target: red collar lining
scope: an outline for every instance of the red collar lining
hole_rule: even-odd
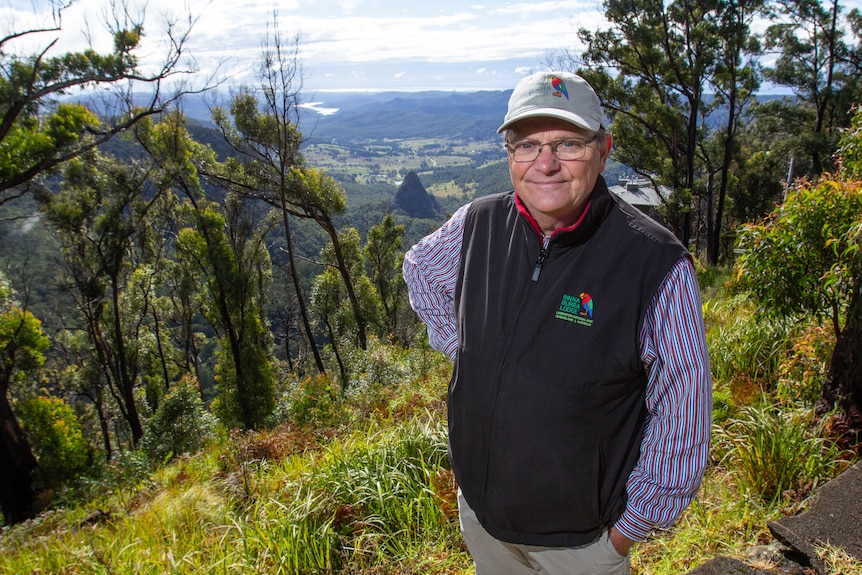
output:
[[[540,237],[544,238],[545,236],[540,227],[521,200],[517,193],[515,193],[515,199],[517,208],[520,213],[537,233]],[[558,228],[553,231],[550,237],[553,237],[560,233],[572,231],[578,227],[584,219],[590,207],[593,198],[591,197],[578,220],[570,226]]]

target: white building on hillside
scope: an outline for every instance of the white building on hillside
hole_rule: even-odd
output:
[[[609,190],[629,203],[647,213],[661,205],[661,198],[649,180],[645,178],[640,178],[635,176],[627,178],[622,177],[617,185],[609,186]],[[670,194],[671,189],[664,186],[660,186],[661,193],[666,196]]]

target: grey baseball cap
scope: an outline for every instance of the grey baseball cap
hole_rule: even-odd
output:
[[[586,80],[576,74],[560,71],[535,73],[522,79],[515,87],[508,103],[508,110],[503,123],[498,129],[499,134],[516,122],[524,119],[538,117],[551,117],[563,120],[585,129],[596,132],[604,126],[604,118],[598,96]]]

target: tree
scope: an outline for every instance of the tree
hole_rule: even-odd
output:
[[[788,194],[786,200],[762,223],[745,226],[740,232],[738,271],[742,283],[764,307],[767,312],[783,317],[811,316],[828,318],[836,335],[836,344],[818,405],[821,412],[840,404],[858,433],[862,428],[862,297],[862,187],[859,150],[862,145],[862,113],[854,117],[854,129],[843,136],[841,149],[844,159],[844,169],[835,177],[825,177],[813,183],[801,182]]]
[[[44,353],[50,345],[48,338],[43,334],[39,320],[14,302],[11,288],[4,276],[0,273],[0,465],[3,469],[0,479],[0,509],[7,524],[17,523],[33,516],[35,512],[34,476],[38,465],[29,443],[14,413],[9,397],[10,388],[43,364],[45,360]]]
[[[136,445],[143,435],[143,429],[134,391],[140,382],[142,338],[145,323],[149,320],[152,290],[146,287],[140,294],[132,289],[136,272],[146,262],[145,239],[151,231],[150,212],[161,199],[163,189],[149,189],[151,167],[136,162],[122,163],[92,150],[67,163],[61,192],[54,194],[40,194],[43,213],[53,226],[62,246],[62,254],[71,279],[70,288],[75,297],[107,388],[116,400],[131,432],[132,442]],[[148,285],[138,281],[138,287]]]
[[[16,410],[38,461],[38,487],[47,489],[55,488],[67,480],[74,478],[84,470],[88,461],[88,450],[81,425],[73,410],[62,398],[41,395],[18,403]]]
[[[348,387],[349,377],[338,349],[339,341],[350,338],[355,340],[359,322],[351,306],[345,306],[346,291],[338,265],[348,265],[361,311],[361,316],[372,323],[377,322],[380,297],[371,281],[364,272],[363,265],[361,243],[358,231],[354,228],[347,228],[339,234],[341,264],[337,260],[334,247],[330,244],[322,249],[320,259],[328,268],[314,279],[311,303],[311,308],[325,325],[339,367],[343,390]]]
[[[180,95],[180,91],[170,95],[164,93],[164,81],[185,71],[180,67],[192,21],[189,16],[187,29],[181,30],[171,21],[166,32],[169,47],[160,68],[151,74],[140,73],[135,53],[143,35],[142,22],[133,20],[123,3],[115,3],[114,21],[108,25],[114,39],[112,52],[103,55],[92,49],[55,56],[49,56],[58,39],[48,40],[37,53],[22,55],[14,53],[16,40],[61,32],[61,14],[67,3],[52,0],[53,18],[46,26],[21,30],[5,29],[0,38],[0,205],[24,194],[39,176],[49,173],[63,163],[99,145],[148,116],[159,113]],[[99,117],[81,103],[56,103],[56,98],[87,88],[109,86],[117,88],[111,100],[105,102]],[[137,102],[132,102],[132,87],[139,93],[145,85],[151,88],[145,99],[136,96]]]
[[[838,0],[778,0],[776,18],[783,21],[770,25],[765,36],[765,46],[778,54],[774,66],[765,69],[765,76],[775,84],[791,88],[798,101],[773,102],[762,111],[790,120],[789,114],[795,114],[797,109],[805,110],[804,123],[800,125],[796,137],[800,144],[797,172],[818,178],[824,170],[832,170],[831,154],[835,150],[838,139],[838,129],[848,125],[849,119],[848,111],[854,97],[858,97],[858,68],[853,65],[853,53],[844,40],[845,33],[843,9]],[[858,13],[854,12],[850,17],[851,28]]]
[[[357,337],[361,348],[367,347],[366,329],[367,319],[363,316],[358,296],[339,242],[338,231],[333,218],[346,210],[346,199],[343,189],[334,179],[306,164],[300,152],[303,137],[298,127],[299,95],[301,76],[298,61],[298,39],[288,46],[279,34],[277,26],[264,45],[259,76],[262,84],[259,91],[245,90],[233,97],[229,115],[222,109],[215,109],[212,118],[238,156],[223,166],[204,170],[213,182],[245,197],[262,200],[281,212],[292,279],[306,335],[311,345],[319,371],[324,371],[323,364],[314,342],[314,334],[309,320],[296,263],[291,220],[299,218],[313,221],[326,233],[333,247],[337,269],[344,283],[347,297],[357,323]]]
[[[691,199],[697,179],[699,142],[703,134],[704,90],[706,79],[715,60],[717,36],[710,14],[715,8],[711,1],[678,1],[669,3],[653,0],[604,0],[603,5],[611,27],[597,32],[581,28],[578,34],[587,47],[582,57],[583,67],[579,71],[595,88],[610,118],[615,139],[615,159],[650,178],[657,184],[663,184],[673,189],[673,196],[664,199],[667,215],[675,233],[687,245],[691,234],[690,217]]]
[[[715,131],[716,144],[720,151],[717,155],[717,166],[711,161],[712,153],[704,152],[708,177],[707,194],[707,262],[715,266],[719,260],[726,198],[736,178],[730,173],[734,163],[740,156],[737,136],[748,106],[754,101],[754,95],[760,84],[759,66],[754,59],[760,52],[759,42],[751,32],[751,25],[754,19],[762,15],[765,9],[764,0],[725,0],[718,3],[716,11],[712,16],[715,20],[715,30],[721,40],[716,50],[717,60],[708,79],[709,84],[714,88],[715,97],[710,107],[712,112],[726,107],[724,125]],[[719,174],[718,197],[713,210],[713,174]]]
[[[197,384],[189,377],[185,377],[165,395],[164,401],[147,424],[147,431],[142,446],[154,461],[164,461],[169,458],[187,453],[193,453],[200,449],[215,430],[215,419],[207,410],[201,399]]]
[[[402,238],[405,232],[404,226],[398,225],[391,214],[386,214],[380,224],[371,228],[363,252],[370,269],[371,279],[376,289],[383,308],[382,334],[395,334],[397,330],[398,313],[406,294],[406,290],[400,270],[403,257],[402,248]]]
[[[249,429],[261,429],[275,406],[274,386],[275,374],[269,356],[272,335],[266,328],[262,314],[264,291],[270,276],[270,259],[263,240],[267,231],[254,231],[254,224],[244,211],[246,201],[230,194],[225,203],[225,216],[214,202],[196,201],[191,218],[195,226],[182,229],[177,238],[178,257],[194,263],[203,275],[208,301],[205,311],[208,319],[222,337],[221,356],[216,368],[220,395],[215,410],[221,419],[230,426],[238,424]]]

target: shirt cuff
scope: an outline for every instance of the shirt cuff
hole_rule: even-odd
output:
[[[655,526],[652,522],[627,507],[614,526],[624,536],[635,541],[640,541],[645,540]]]

